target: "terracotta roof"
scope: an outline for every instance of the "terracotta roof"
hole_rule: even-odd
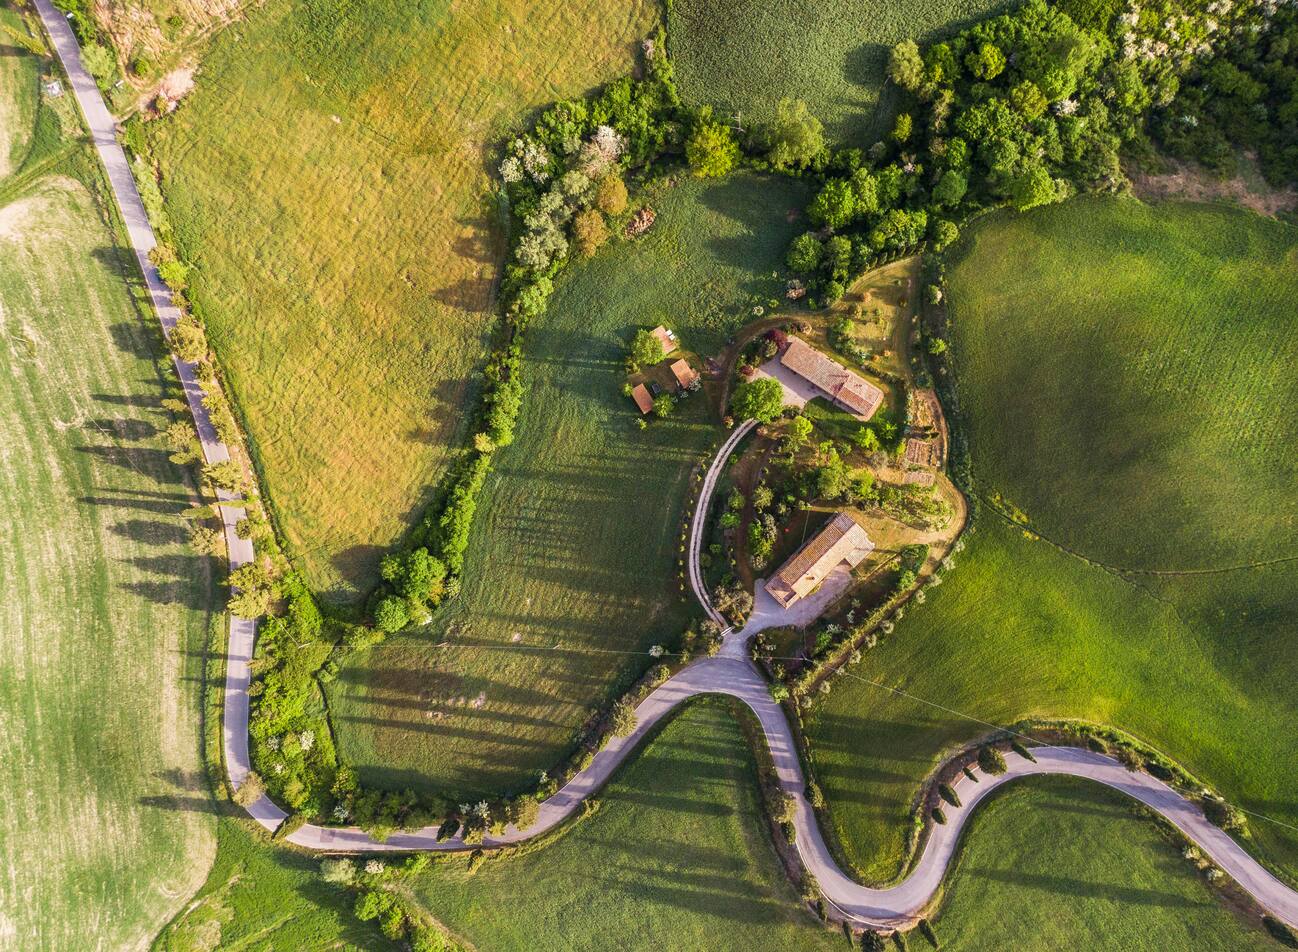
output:
[[[792,337],[780,358],[782,364],[820,389],[836,402],[863,419],[868,419],[877,411],[883,400],[883,392],[877,387],[796,337]]]
[[[637,406],[642,414],[648,414],[653,408],[653,399],[645,385],[643,383],[635,386],[632,390],[631,395]]]
[[[787,608],[813,591],[836,566],[844,562],[854,569],[874,549],[874,545],[863,528],[847,513],[839,513],[811,540],[798,550],[764,586],[782,607]]]
[[[662,348],[664,356],[677,349],[678,343],[674,333],[661,324],[651,330],[651,334],[658,340]]]
[[[691,368],[687,361],[683,358],[677,360],[671,364],[670,368],[680,386],[687,387],[691,385],[699,376],[697,372]]]

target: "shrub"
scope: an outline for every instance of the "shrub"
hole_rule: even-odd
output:
[[[1204,813],[1209,821],[1226,831],[1243,831],[1246,826],[1246,820],[1244,814],[1225,801],[1212,797],[1206,797],[1202,802]]]
[[[207,480],[220,489],[235,493],[242,491],[244,483],[244,473],[238,464],[232,460],[226,460],[221,462],[205,465],[202,470],[203,478]]]
[[[938,788],[939,796],[952,806],[957,808],[962,805],[957,793],[948,783],[941,783]]]
[[[817,270],[822,260],[824,252],[823,243],[813,233],[807,232],[794,239],[787,254],[786,263],[790,270],[799,273],[810,273]]]
[[[1298,949],[1298,933],[1282,922],[1268,915],[1264,915],[1262,920],[1265,928],[1280,944],[1292,949]]]
[[[1038,761],[1030,750],[1018,739],[1011,740],[1011,748],[1016,754],[1034,763]]]
[[[962,769],[964,775],[970,780],[975,783],[980,782],[976,774],[967,765]]]
[[[919,920],[918,928],[922,936],[935,948],[939,948],[939,942],[937,936],[933,927],[927,918],[923,918]]]
[[[460,827],[460,821],[454,818],[447,818],[439,827],[436,833],[435,838],[439,843],[454,836]]]
[[[1094,752],[1107,755],[1109,752],[1109,748],[1102,739],[1094,736],[1089,736],[1086,742],[1088,749]]]
[[[1004,774],[1008,768],[1003,754],[995,747],[988,745],[981,747],[978,754],[978,764],[984,772],[994,775]]]
[[[940,807],[936,807],[932,809],[931,813],[933,820],[939,824],[946,825],[947,819],[944,810]]]
[[[197,526],[191,531],[190,538],[191,545],[199,555],[218,555],[222,550],[222,534],[216,530],[205,526]]]
[[[350,858],[326,858],[321,862],[322,877],[327,882],[344,886],[352,884],[355,880],[357,872],[355,864]]]
[[[885,948],[885,940],[881,934],[871,930],[864,932],[861,938],[861,947],[864,952],[884,952]]]
[[[806,786],[806,795],[811,806],[815,809],[823,809],[825,805],[825,800],[822,792],[818,785],[815,781],[810,781]]]
[[[900,931],[895,931],[892,933],[892,937],[895,947],[901,952],[906,952],[907,948],[907,940],[905,934]]]
[[[619,699],[613,706],[610,716],[610,724],[614,735],[620,737],[628,736],[633,733],[637,725],[637,720],[634,708],[630,700],[624,697]]]
[[[578,252],[582,257],[589,258],[608,240],[610,233],[602,213],[594,208],[578,212],[573,221],[573,238]]]
[[[204,359],[208,353],[208,345],[204,330],[197,318],[189,314],[184,314],[178,320],[170,332],[169,341],[173,351],[182,362],[196,363]]]
[[[628,198],[627,189],[620,175],[615,172],[609,172],[598,182],[595,193],[595,206],[607,215],[614,216],[621,214],[626,209]]]
[[[235,803],[246,809],[250,807],[261,798],[265,791],[265,785],[259,776],[255,772],[249,771],[242,783],[233,794],[233,799]]]

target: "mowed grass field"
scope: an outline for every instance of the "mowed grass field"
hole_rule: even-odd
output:
[[[1204,949],[1280,949],[1256,923],[1249,924],[1226,908],[1175,845],[1151,820],[1136,813],[1126,797],[1100,786],[1069,777],[1015,782],[982,806],[967,830],[935,926],[944,949],[978,952],[989,949],[1048,950],[1093,948],[1145,952]]]
[[[770,117],[778,100],[786,96],[805,100],[825,125],[828,141],[867,146],[886,131],[891,116],[875,117],[885,82],[889,49],[903,39],[932,40],[984,16],[1012,5],[1008,0],[925,0],[903,4],[892,0],[825,0],[816,4],[786,0],[673,0],[668,11],[669,44],[681,93],[690,102],[714,104],[725,116],[741,111],[745,128]],[[880,114],[892,111],[886,102]]]
[[[527,387],[516,443],[498,453],[495,471],[488,479],[467,554],[462,592],[425,629],[398,636],[354,658],[328,688],[331,717],[344,757],[372,784],[448,791],[461,798],[527,785],[564,755],[592,706],[620,692],[647,665],[646,648],[675,640],[698,608],[682,594],[676,564],[691,472],[725,433],[702,391],[680,402],[675,415],[638,430],[636,406],[623,393],[625,348],[636,328],[664,321],[675,327],[686,350],[709,354],[750,317],[751,294],[766,300],[778,293],[773,273],[779,266],[805,196],[799,182],[741,177],[712,187],[691,179],[650,197],[659,217],[653,230],[639,241],[614,243],[563,277],[547,314],[529,328],[524,346]]]
[[[464,441],[476,368],[485,353],[500,240],[496,212],[488,200],[488,151],[535,106],[578,93],[630,70],[634,44],[657,23],[657,6],[647,0],[596,0],[451,4],[384,0],[362,4],[273,0],[219,34],[206,56],[194,91],[171,117],[150,127],[161,159],[167,208],[184,254],[197,266],[192,290],[231,382],[289,550],[315,589],[344,600],[373,583],[379,554],[405,530]]]
[[[963,715],[1000,725],[1031,717],[1077,718],[1122,727],[1177,759],[1240,806],[1278,821],[1251,820],[1255,850],[1291,878],[1298,876],[1298,801],[1292,794],[1296,606],[1298,602],[1298,562],[1274,561],[1294,557],[1294,351],[1292,302],[1298,293],[1298,230],[1242,212],[1208,206],[1145,206],[1132,200],[1080,200],[1020,217],[998,216],[975,227],[948,273],[957,368],[971,432],[977,491],[987,500],[999,494],[1024,510],[1033,528],[1077,548],[1071,551],[1032,537],[985,506],[956,568],[853,673],[909,693],[903,698],[851,678],[841,679],[808,724],[815,763],[849,858],[871,879],[890,880],[900,869],[911,798],[944,751],[987,730]]]
[[[557,949],[571,950],[638,949],[673,950],[722,949],[776,950],[845,948],[842,932],[827,932],[800,903],[769,838],[758,798],[757,777],[753,756],[728,704],[709,699],[694,703],[670,722],[644,752],[622,770],[600,796],[601,809],[555,842],[526,855],[489,861],[473,875],[466,874],[463,856],[439,862],[415,886],[415,894],[438,919],[479,949],[504,950]]]
[[[160,433],[170,422],[158,404],[167,388],[156,362],[161,336],[132,299],[126,253],[100,214],[104,199],[82,183],[96,181],[91,153],[84,147],[46,173],[0,180],[0,544],[0,631],[0,947],[20,949],[123,949],[145,945],[204,879],[215,849],[214,829],[199,763],[201,653],[213,589],[211,567],[189,551],[180,510],[194,503],[191,487],[168,459]],[[5,49],[0,54],[0,115],[23,117],[26,127],[8,127],[13,156],[39,120],[45,146],[66,150],[81,128],[36,112],[37,63],[27,54]]]

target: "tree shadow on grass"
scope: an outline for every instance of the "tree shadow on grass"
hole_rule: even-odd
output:
[[[1095,899],[1128,905],[1151,906],[1188,909],[1200,905],[1185,897],[1153,889],[1125,886],[1109,882],[1087,881],[1074,877],[1028,872],[1020,870],[1004,870],[965,866],[961,867],[959,874],[1073,898]]]

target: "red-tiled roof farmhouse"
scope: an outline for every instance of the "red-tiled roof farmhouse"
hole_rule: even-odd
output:
[[[787,608],[816,589],[831,571],[845,561],[853,569],[871,553],[875,547],[865,530],[847,513],[839,513],[812,539],[796,552],[766,584],[765,589],[782,607]]]
[[[780,357],[782,365],[802,377],[822,391],[832,400],[863,420],[868,420],[877,411],[885,396],[880,389],[796,337],[790,337],[788,345]]]

